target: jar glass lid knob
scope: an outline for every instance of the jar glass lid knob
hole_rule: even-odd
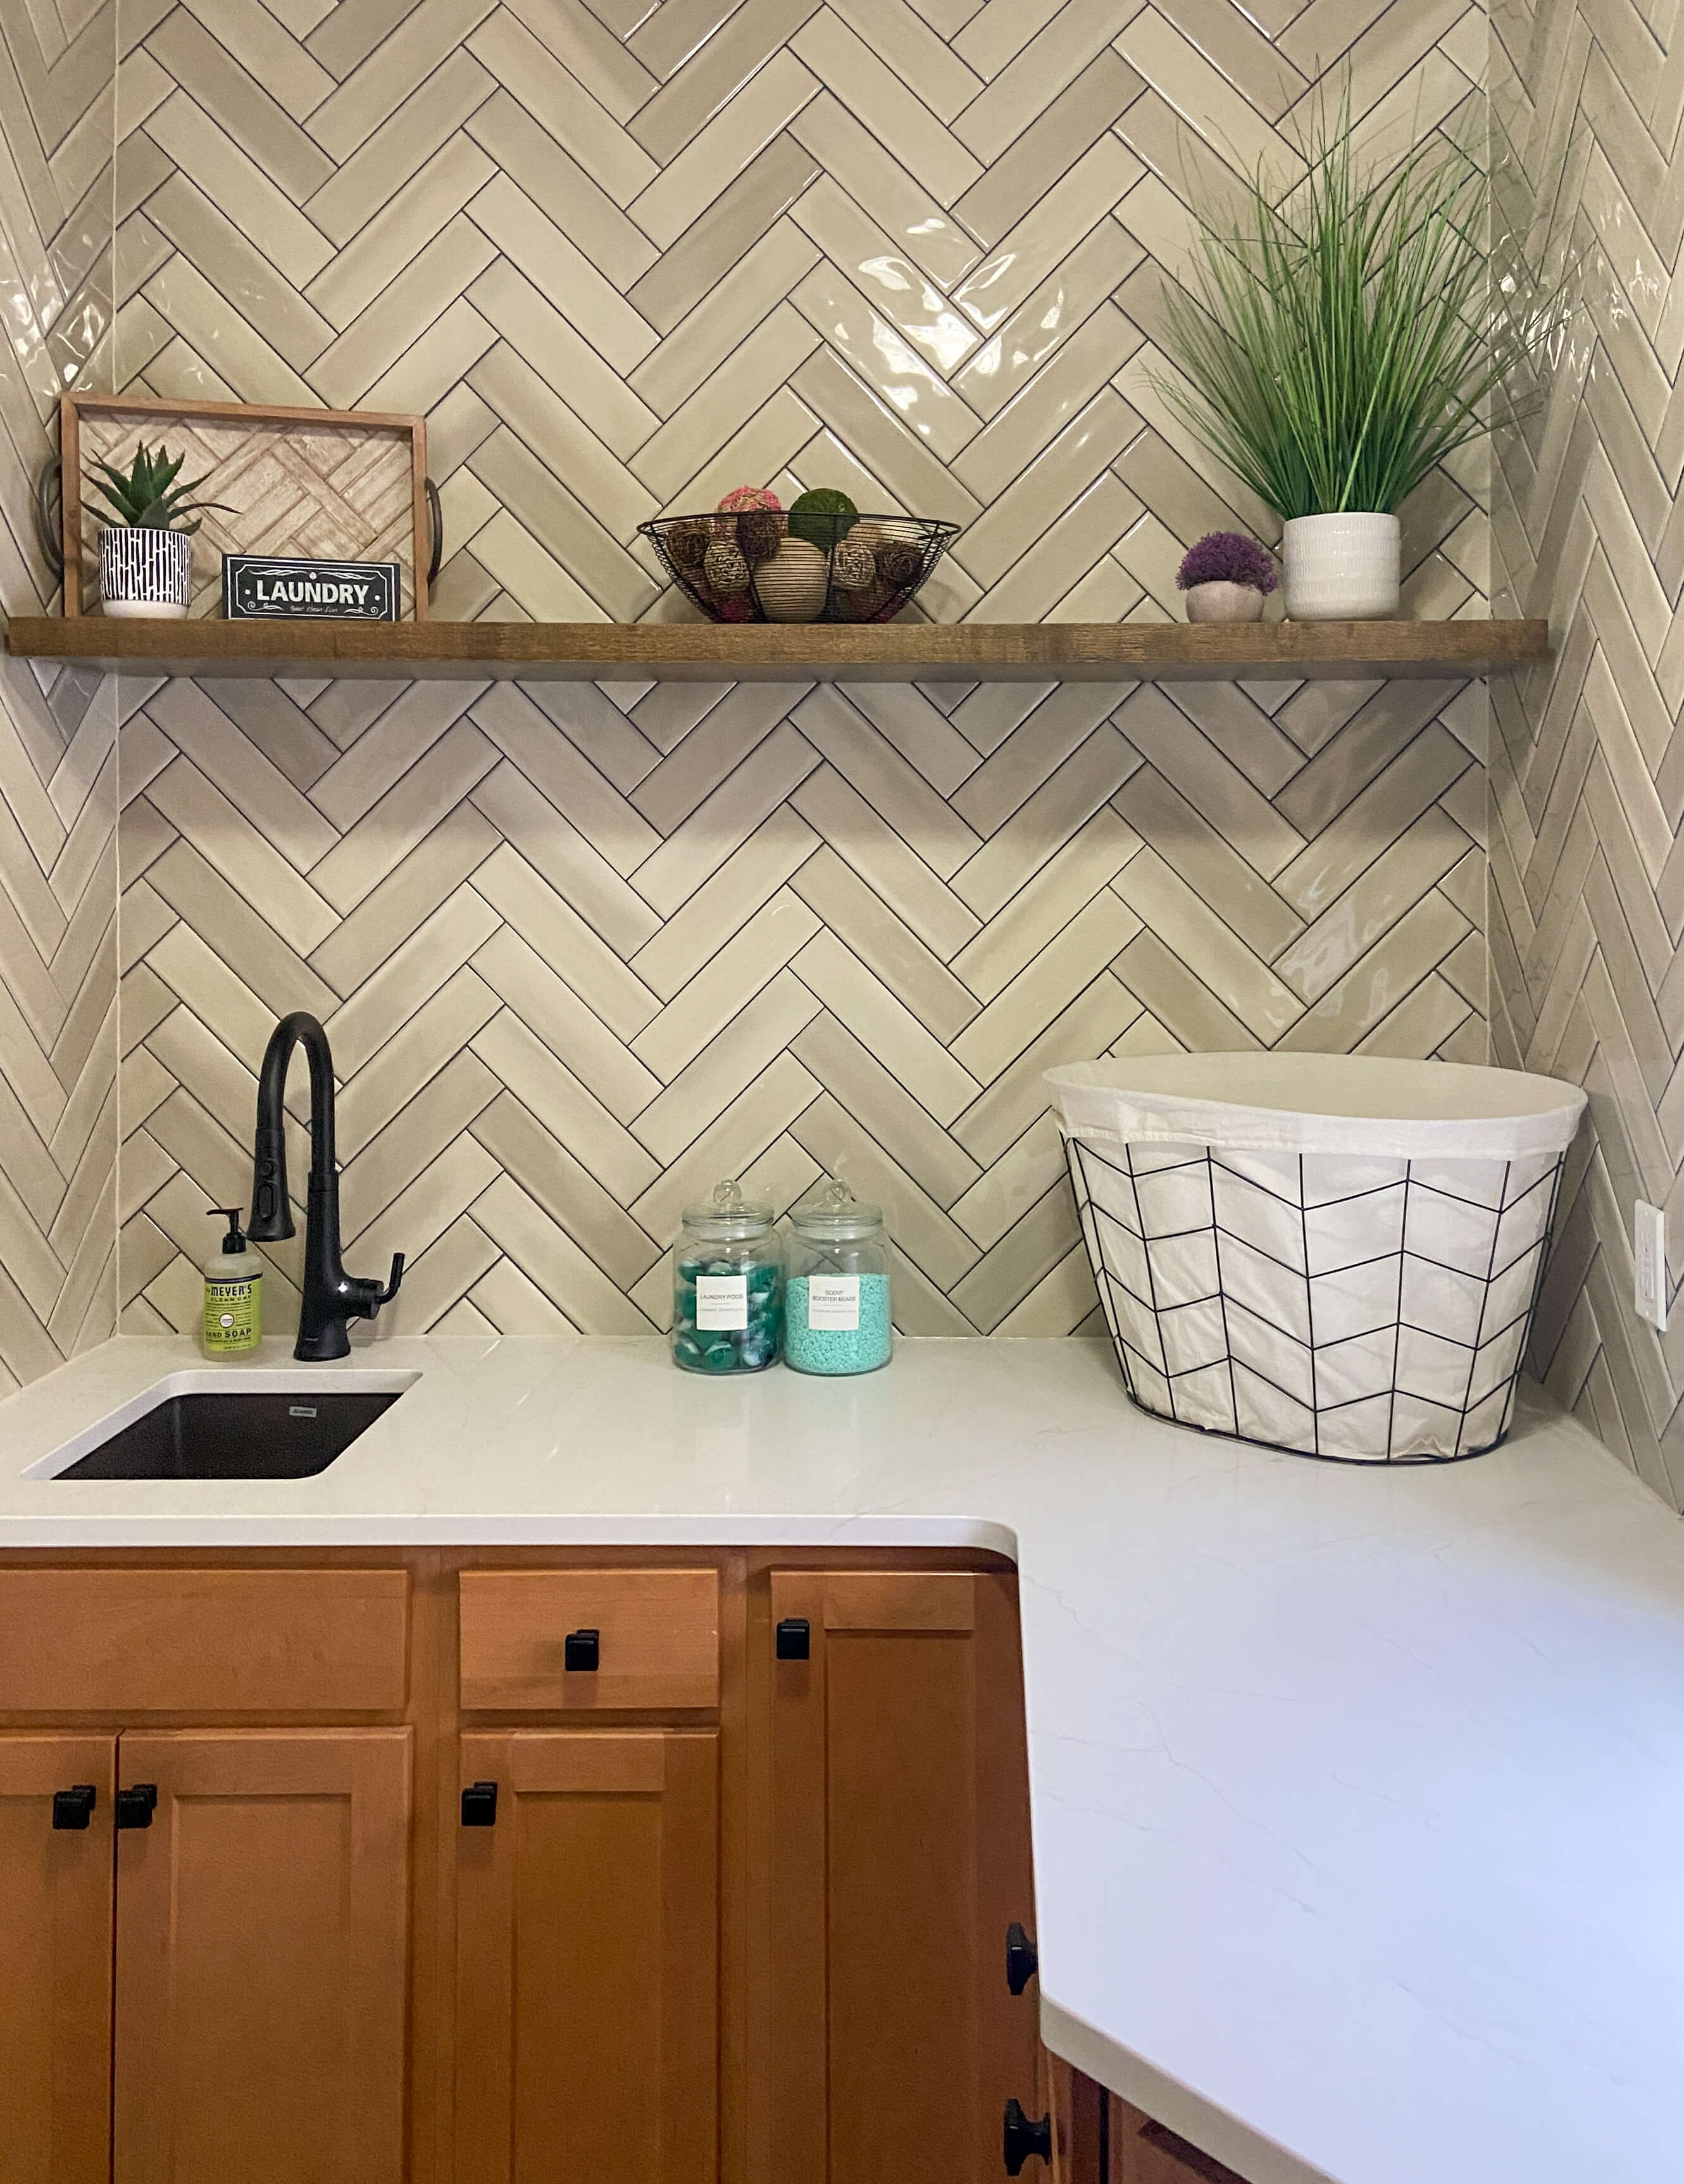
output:
[[[798,1229],[833,1240],[859,1240],[882,1225],[882,1208],[856,1199],[847,1182],[838,1177],[829,1178],[790,1210],[790,1221]]]
[[[683,1222],[704,1235],[716,1239],[750,1237],[772,1226],[776,1216],[772,1205],[744,1198],[739,1180],[728,1178],[717,1184],[710,1199],[685,1209]]]

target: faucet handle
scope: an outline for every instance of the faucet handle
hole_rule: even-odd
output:
[[[392,1301],[399,1291],[405,1262],[404,1253],[398,1252],[393,1255],[388,1282],[386,1287],[373,1297],[371,1301],[376,1309]]]

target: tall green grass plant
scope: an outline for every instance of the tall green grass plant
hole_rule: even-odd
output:
[[[1349,511],[1393,514],[1434,466],[1489,429],[1489,409],[1514,369],[1547,339],[1553,317],[1547,308],[1494,309],[1489,291],[1489,181],[1466,154],[1439,136],[1417,146],[1388,171],[1363,170],[1354,152],[1348,95],[1335,122],[1307,147],[1304,178],[1277,198],[1260,170],[1245,187],[1237,218],[1202,212],[1202,247],[1188,288],[1165,282],[1166,353],[1185,377],[1154,375],[1157,391],[1189,427],[1281,519]]]

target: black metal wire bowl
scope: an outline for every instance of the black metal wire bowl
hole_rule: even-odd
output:
[[[828,513],[752,511],[661,518],[640,524],[673,582],[713,622],[882,622],[890,621],[915,597],[961,528],[950,522],[888,515],[833,515]]]

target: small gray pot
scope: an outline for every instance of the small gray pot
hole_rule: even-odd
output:
[[[186,618],[191,599],[193,538],[189,532],[180,530],[112,524],[105,526],[100,539],[100,581],[104,614],[119,618]]]

